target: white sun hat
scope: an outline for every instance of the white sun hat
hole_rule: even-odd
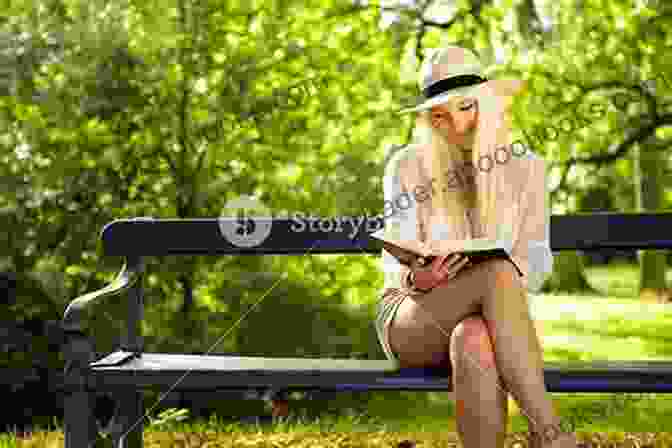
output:
[[[435,105],[447,103],[451,98],[458,96],[469,97],[480,84],[488,81],[484,74],[484,70],[478,57],[470,50],[455,46],[446,46],[439,49],[431,49],[429,55],[423,62],[419,70],[419,77],[418,82],[422,95],[419,103],[412,107],[403,109],[396,113],[401,114],[431,109]]]

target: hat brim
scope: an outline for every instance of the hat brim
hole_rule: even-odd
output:
[[[404,114],[412,112],[416,112],[430,109],[437,105],[446,103],[451,99],[455,97],[466,97],[471,95],[480,85],[478,85],[459,87],[443,93],[437,96],[427,100],[425,100],[419,104],[410,108],[403,109],[397,112],[397,114]]]

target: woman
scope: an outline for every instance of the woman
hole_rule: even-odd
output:
[[[508,242],[513,260],[523,274],[508,259],[497,259],[471,265],[466,257],[456,254],[437,257],[426,267],[421,259],[412,260],[407,267],[383,250],[385,284],[376,324],[379,339],[387,357],[402,367],[449,365],[456,402],[457,429],[464,447],[503,447],[506,431],[508,391],[512,394],[529,422],[531,447],[555,448],[576,447],[577,441],[573,434],[563,431],[544,382],[542,352],[528,307],[527,291],[537,292],[552,269],[553,258],[549,246],[549,220],[544,161],[518,143],[512,144],[509,114],[512,98],[524,85],[517,81],[487,81],[477,57],[466,49],[450,46],[434,52],[423,64],[420,71],[420,84],[425,100],[421,105],[401,112],[417,111],[416,142],[393,157],[386,167],[384,185],[386,204],[394,205],[392,216],[385,215],[386,230],[395,228],[408,238],[425,242],[443,239],[492,238]]]

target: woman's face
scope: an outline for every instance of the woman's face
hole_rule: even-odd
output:
[[[460,145],[464,145],[469,143],[469,139],[473,133],[476,126],[478,114],[478,107],[476,99],[471,98],[455,98],[451,102],[434,106],[431,111],[431,119],[433,127],[441,133],[449,143]]]

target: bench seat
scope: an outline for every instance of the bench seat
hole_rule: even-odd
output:
[[[116,351],[91,364],[90,379],[97,389],[116,389],[124,386],[142,389],[167,390],[260,389],[319,389],[343,391],[380,390],[452,391],[449,368],[396,368],[393,362],[385,360],[330,359],[314,358],[277,358],[151,353],[136,354],[124,351]],[[548,391],[555,392],[672,392],[672,361],[636,361],[622,362],[592,361],[588,362],[546,362],[544,370]]]

